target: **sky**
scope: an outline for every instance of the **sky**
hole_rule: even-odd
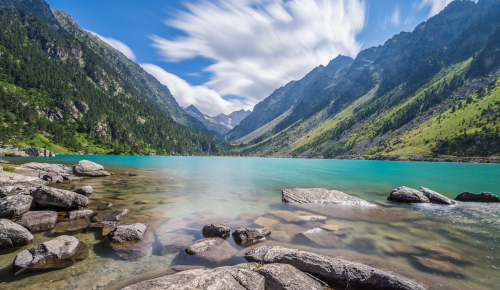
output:
[[[326,64],[340,54],[355,58],[361,50],[382,44],[394,35],[404,31],[411,31],[419,24],[438,13],[453,0],[188,0],[184,1],[164,0],[133,1],[129,0],[46,0],[53,10],[62,10],[71,16],[80,27],[96,35],[134,61],[168,87],[180,105],[186,107],[193,104],[202,112],[211,116],[223,113],[227,114],[240,109],[251,110],[253,106],[290,81],[300,79],[315,67]]]

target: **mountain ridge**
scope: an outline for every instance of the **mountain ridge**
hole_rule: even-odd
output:
[[[212,117],[206,114],[201,113],[192,103],[189,107],[183,108],[188,114],[197,119],[204,124],[206,128],[219,134],[224,135],[228,133],[232,129],[236,126],[240,124],[241,121],[249,115],[252,111],[246,111],[242,109],[238,111],[231,112],[228,116],[222,113]]]

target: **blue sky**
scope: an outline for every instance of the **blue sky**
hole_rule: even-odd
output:
[[[362,49],[382,44],[388,39],[401,31],[412,31],[417,25],[443,9],[452,0],[212,0],[163,1],[153,0],[144,1],[116,0],[47,0],[52,9],[62,10],[71,15],[80,27],[97,34],[104,40],[141,65],[161,82],[168,86],[179,103],[183,106],[194,104],[204,113],[211,115],[242,109],[250,109],[274,90],[294,79],[299,79],[319,64],[325,65],[339,54],[355,57]]]

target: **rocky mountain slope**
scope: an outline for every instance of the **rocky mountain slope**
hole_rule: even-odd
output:
[[[222,114],[212,117],[202,113],[192,104],[184,109],[187,113],[198,120],[203,123],[208,130],[214,131],[222,135],[226,134],[232,129],[236,126],[240,124],[242,120],[246,118],[252,111],[241,110],[233,112],[228,115]]]
[[[451,156],[491,156],[499,153],[498,146],[485,146],[500,141],[498,134],[500,96],[497,88],[500,66],[500,18],[500,0],[479,0],[477,4],[473,1],[452,1],[442,12],[416,27],[413,32],[403,32],[390,39],[383,45],[364,50],[352,61],[345,60],[342,65],[337,65],[325,75],[324,70],[330,66],[316,68],[303,79],[289,84],[279,89],[255,107],[254,112],[228,134],[233,144],[233,154],[280,157],[338,158],[343,157],[365,158],[402,157],[421,159],[438,155]],[[339,61],[338,57],[331,62]]]

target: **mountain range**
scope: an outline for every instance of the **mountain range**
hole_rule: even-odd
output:
[[[183,109],[187,113],[198,120],[203,123],[208,130],[214,131],[222,135],[226,134],[233,128],[241,123],[241,121],[251,114],[251,111],[247,111],[243,110],[235,111],[228,115],[222,114],[212,117],[206,114],[201,113],[193,104]]]

